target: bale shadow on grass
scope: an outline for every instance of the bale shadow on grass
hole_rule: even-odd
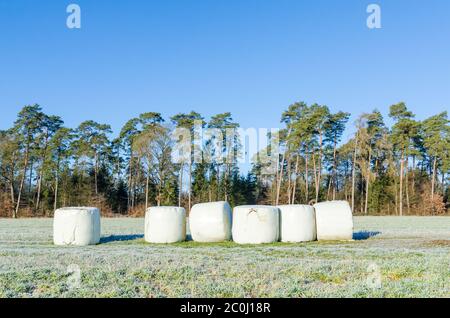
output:
[[[357,232],[353,233],[353,240],[366,240],[370,238],[378,235],[382,233],[378,231],[359,231],[361,232]]]
[[[130,241],[138,239],[144,238],[144,235],[140,234],[134,234],[132,235],[110,235],[106,237],[102,237],[100,241],[100,243],[106,243],[117,242]]]

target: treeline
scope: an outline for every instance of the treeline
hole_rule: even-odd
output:
[[[356,214],[425,215],[439,215],[447,212],[449,199],[450,145],[450,124],[446,111],[419,122],[404,103],[391,105],[389,115],[395,123],[388,128],[380,111],[362,114],[355,123],[355,135],[345,143],[341,140],[350,115],[344,112],[331,113],[327,106],[301,103],[291,105],[281,116],[281,122],[286,126],[275,135],[268,134],[275,141],[280,151],[276,152],[274,173],[267,173],[268,162],[260,159],[275,151],[270,145],[255,157],[251,170],[244,175],[239,170],[238,157],[246,152],[246,147],[238,140],[239,124],[234,121],[230,113],[222,113],[207,119],[195,112],[177,114],[165,120],[159,113],[148,112],[128,121],[115,139],[109,125],[87,120],[74,129],[66,127],[60,117],[45,114],[39,105],[26,106],[19,112],[12,128],[0,132],[0,217],[51,216],[56,208],[64,206],[98,206],[105,215],[142,215],[146,207],[156,205],[180,205],[188,209],[197,202],[228,200],[233,206],[243,204],[300,204],[332,199],[348,200]],[[219,137],[211,135],[198,146],[190,139],[189,155],[182,160],[173,161],[173,152],[178,146],[173,137],[173,130],[183,128],[193,137],[197,134],[195,127],[200,123],[200,127],[211,128],[224,133]],[[200,147],[201,160],[193,160],[196,147]],[[219,151],[225,160],[207,160],[215,157]],[[220,137],[220,149],[216,146]]]

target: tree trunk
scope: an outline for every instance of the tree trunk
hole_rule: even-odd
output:
[[[294,204],[295,204],[296,184],[297,186],[298,178],[298,173],[299,159],[299,155],[297,154],[296,162],[295,167],[295,173],[294,171],[295,178],[293,184],[292,196],[291,203]]]
[[[220,179],[221,181],[220,176],[220,165],[217,165],[217,198],[220,198]]]
[[[41,189],[43,173],[43,168],[41,168],[41,170],[39,174],[38,182],[37,195],[35,209],[37,210],[39,209],[41,193]]]
[[[54,203],[54,212],[57,208],[58,193],[59,189],[59,179],[58,181],[59,176],[58,176],[59,174],[57,169],[55,179],[55,186]]]
[[[178,206],[181,207],[182,194],[183,186],[183,173],[184,163],[181,163],[180,174],[180,184],[179,189],[178,202]]]
[[[352,169],[352,180],[351,199],[352,203],[351,201],[352,212],[354,212],[355,204],[355,190],[356,172],[356,160],[358,141],[358,135],[356,135],[355,142],[353,158]]]
[[[139,154],[138,156],[137,161],[137,167],[136,178],[134,179],[133,186],[132,207],[134,208],[136,205],[137,200],[138,202],[137,192],[138,184],[140,181],[142,168],[141,170],[141,162],[142,158]]]
[[[163,171],[164,167],[160,165],[159,174],[158,190],[157,201],[157,206],[161,206],[162,191],[164,176]]]
[[[55,188],[54,199],[53,210],[55,211],[57,208],[58,195],[59,187],[59,179],[60,161],[60,157],[58,154],[58,157],[55,170]]]
[[[407,206],[407,210],[409,215],[410,215],[410,206],[409,189],[409,185],[408,170],[409,172],[408,166],[409,162],[408,161],[408,157],[406,157],[405,172],[405,190]]]
[[[11,168],[10,181],[10,194],[12,213],[13,218],[15,214],[15,197],[14,184],[15,166],[16,159],[15,158],[15,151],[12,156]]]
[[[149,195],[149,186],[150,172],[150,168],[149,166],[147,173],[146,179],[145,196],[145,209],[147,212],[148,207]]]
[[[416,158],[417,157],[413,156],[412,171],[412,194],[414,197],[415,193],[415,178],[416,162]]]
[[[95,187],[95,193],[97,197],[98,195],[98,155],[99,154],[95,153],[94,166],[94,171]]]
[[[344,179],[344,188],[343,186],[344,192],[344,197],[346,201],[349,201],[348,192],[348,184],[349,176],[348,178],[349,165],[349,161],[347,157],[345,161]]]
[[[403,182],[404,164],[404,155],[402,151],[402,153],[400,163],[400,175],[399,194],[399,215],[402,216],[403,216]]]
[[[188,203],[188,212],[190,212],[191,208],[191,200],[192,178],[192,159],[189,164],[189,180]]]
[[[397,183],[397,179],[395,175],[394,176],[394,188],[395,192],[394,190],[395,196],[395,215],[398,215],[399,214],[398,209],[398,198]]]
[[[433,202],[434,198],[435,189],[436,171],[437,158],[435,155],[433,162],[432,174],[431,189],[431,199]]]
[[[279,203],[279,199],[281,187],[281,185],[283,177],[284,166],[285,156],[285,152],[282,157],[281,164],[280,168],[279,169],[280,171],[278,177],[277,184],[276,201],[275,205],[278,205]]]
[[[360,187],[360,213],[363,214],[364,206],[364,196],[363,198],[364,190],[364,180],[363,173],[361,173],[360,178],[361,178]]]
[[[332,178],[334,177],[330,176],[329,177],[327,191],[327,198],[326,196],[327,201],[329,200],[332,186]]]
[[[18,197],[15,211],[13,215],[13,218],[17,218],[20,207],[21,199],[21,197],[25,181],[26,176],[26,172],[28,164],[29,154],[29,147],[28,144],[26,148],[25,155],[23,171],[19,188]]]
[[[31,157],[30,164],[30,168],[28,189],[28,194],[29,198],[31,196],[32,188],[32,182],[33,170],[34,164],[33,157]]]
[[[320,186],[322,174],[322,162],[323,134],[324,133],[320,132],[319,138],[319,142],[320,148],[319,146],[318,163],[318,169],[317,176],[318,174],[317,181],[316,200],[317,203],[319,199],[320,190]]]
[[[47,129],[47,133],[45,138],[45,142],[44,144],[42,158],[41,157],[42,163],[39,174],[38,183],[37,195],[36,202],[36,210],[40,209],[39,208],[41,195],[41,191],[42,181],[45,165],[47,151],[48,145],[48,143],[49,133]]]
[[[10,182],[10,196],[11,202],[12,212],[13,217],[15,217],[15,209],[14,211],[15,202],[14,185],[12,179]]]
[[[333,174],[332,178],[333,182],[333,190],[332,197],[334,201],[336,199],[337,183],[337,162],[337,142],[335,138],[333,148]]]
[[[231,163],[227,163],[226,167],[225,178],[225,201],[228,201],[228,192],[229,186],[231,183],[231,177],[230,179],[231,173]]]
[[[289,155],[287,159],[287,167],[288,185],[287,193],[288,199],[288,204],[291,204],[291,188],[292,184],[291,163],[291,156]]]
[[[308,183],[309,185],[308,178],[309,180],[308,171],[308,153],[306,150],[305,155],[305,203],[308,204],[309,196],[309,188]]]
[[[367,164],[368,164],[366,174],[367,172],[366,178],[365,201],[364,214],[367,215],[368,213],[368,202],[369,194],[370,176],[370,167],[371,155],[371,151],[369,148],[369,156]]]
[[[290,128],[287,135],[286,140],[286,148],[283,154],[281,162],[280,172],[278,176],[277,183],[276,201],[276,205],[280,204],[279,203],[279,198],[280,194],[281,186],[283,175],[284,163],[287,151],[288,151],[289,145],[289,139],[291,131],[291,128]],[[278,171],[279,164],[278,162],[277,169]]]
[[[313,150],[312,156],[313,164],[314,179],[315,189],[315,201],[317,204],[318,200],[319,192],[318,194],[319,188],[318,177],[317,172],[317,168],[315,155],[315,151]]]
[[[445,197],[445,174],[443,171],[441,176],[442,192],[442,196]]]
[[[128,191],[127,206],[127,210],[129,211],[131,207],[131,198],[132,192],[131,194],[132,188],[132,162],[133,154],[131,151],[130,155],[129,168],[128,174],[129,172],[128,181]]]

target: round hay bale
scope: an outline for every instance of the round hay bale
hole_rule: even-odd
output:
[[[194,205],[191,210],[189,216],[190,233],[194,241],[201,242],[218,242],[230,240],[231,236],[231,230],[232,214],[230,205],[224,201],[219,202],[203,203]]]
[[[56,210],[54,214],[53,225],[53,240],[55,245],[72,245],[81,246],[94,245],[99,243],[101,234],[100,213],[97,208],[89,207],[67,207]]]
[[[352,240],[353,236],[353,218],[351,209],[349,203],[346,201],[330,201],[315,204],[314,207],[316,215],[317,237],[318,240]]]
[[[278,207],[280,211],[280,236],[282,242],[288,242],[292,243],[312,241],[316,240],[316,233],[315,212],[313,207],[309,205],[282,205]]]
[[[279,210],[277,207],[256,205],[254,206],[249,205],[247,206],[239,206],[234,208],[233,213],[232,235],[235,242],[239,244],[260,244],[277,242],[279,238]]]
[[[152,243],[172,243],[184,241],[186,238],[186,213],[184,208],[178,207],[151,207],[146,211],[145,220],[145,241]]]

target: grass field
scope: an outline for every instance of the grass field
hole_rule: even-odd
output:
[[[202,244],[188,242],[172,245],[152,245],[143,241],[143,219],[102,219],[102,244],[88,247],[57,247],[52,245],[52,219],[0,219],[0,297],[450,297],[450,217],[355,217],[355,240],[351,242],[315,242],[300,244],[273,244],[257,246],[240,246],[230,242],[218,244]]]

